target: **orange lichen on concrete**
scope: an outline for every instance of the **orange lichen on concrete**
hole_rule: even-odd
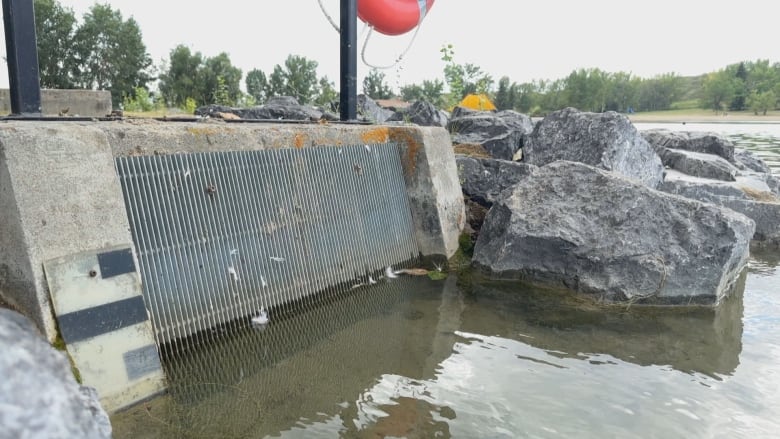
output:
[[[362,142],[368,144],[385,143],[389,141],[390,137],[390,131],[388,127],[379,127],[370,129],[361,133],[361,138]]]
[[[423,145],[421,143],[414,134],[414,129],[408,127],[388,129],[389,137],[391,141],[398,143],[403,143],[407,145],[406,155],[403,161],[404,169],[410,175],[414,174],[416,170],[418,154]]]
[[[303,147],[305,145],[307,136],[305,134],[299,133],[295,135],[293,141],[295,148],[299,149]]]

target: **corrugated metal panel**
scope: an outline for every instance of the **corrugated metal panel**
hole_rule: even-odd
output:
[[[398,144],[381,144],[253,151],[218,152],[116,158],[116,167],[120,178],[133,236],[138,251],[145,296],[159,343],[171,342],[256,313],[261,308],[281,307],[338,284],[366,282],[369,273],[418,257]]]

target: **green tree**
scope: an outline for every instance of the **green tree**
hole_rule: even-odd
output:
[[[726,69],[711,73],[706,76],[702,83],[702,97],[703,105],[707,108],[713,109],[716,113],[720,111],[725,111],[728,107],[729,103],[733,100],[736,93],[737,85],[735,78]]]
[[[223,105],[234,105],[241,99],[242,95],[240,88],[240,83],[242,75],[242,71],[238,68],[233,66],[227,53],[223,52],[216,56],[205,59],[197,73],[197,83],[200,88],[200,95],[195,97],[201,103],[208,104],[217,103]]]
[[[363,93],[373,99],[388,99],[392,97],[392,91],[389,85],[386,84],[385,79],[385,74],[377,69],[372,69],[363,81]]]
[[[771,90],[760,92],[753,90],[746,101],[748,107],[757,115],[761,112],[764,116],[768,111],[774,109],[777,104],[777,98],[774,92]]]
[[[264,72],[258,69],[253,69],[247,73],[245,83],[248,94],[254,98],[256,102],[261,103],[265,102],[267,98],[268,86],[268,80]]]
[[[442,47],[439,51],[442,55],[441,59],[446,63],[444,69],[444,77],[450,92],[449,101],[449,105],[455,105],[464,97],[470,93],[483,93],[488,94],[491,90],[494,81],[490,75],[482,71],[480,67],[470,63],[462,64],[458,64],[454,62],[454,48],[451,43]]]
[[[515,92],[516,84],[510,82],[510,78],[504,75],[499,81],[497,90],[494,99],[494,104],[498,110],[514,109]]]
[[[72,71],[76,85],[84,88],[110,90],[114,104],[119,105],[124,96],[133,96],[137,87],[146,87],[147,82],[152,79],[148,71],[152,62],[144,44],[139,26],[133,18],[124,20],[120,11],[112,9],[108,4],[94,4],[84,16],[82,24],[75,33],[74,39],[75,65]]]
[[[316,105],[328,108],[331,108],[333,104],[339,101],[339,92],[335,88],[335,84],[328,79],[326,75],[319,80],[319,89],[318,94],[314,102]]]
[[[40,82],[42,88],[55,88],[66,89],[75,86],[70,73],[74,67],[74,55],[73,50],[76,19],[72,9],[62,7],[56,0],[34,0]]]
[[[403,86],[400,91],[402,100],[410,102],[415,101],[425,101],[430,103],[439,108],[445,107],[445,101],[443,93],[444,89],[444,82],[438,79],[434,80],[425,80],[420,84],[414,84]]]
[[[658,75],[650,79],[645,79],[639,82],[638,87],[637,106],[639,110],[648,111],[666,110],[670,108],[673,102],[679,98],[681,87],[681,78],[677,75],[673,73]]]
[[[733,111],[740,111],[745,109],[746,102],[746,98],[749,92],[747,88],[747,81],[748,73],[744,62],[740,62],[734,69],[733,67],[734,73],[735,95],[728,108]]]
[[[185,107],[188,97],[197,103],[195,105],[204,103],[202,100],[198,103],[197,99],[203,99],[204,94],[199,80],[199,72],[202,67],[203,57],[200,52],[192,53],[188,46],[180,45],[171,50],[167,69],[159,77],[159,89],[166,104],[173,107]]]

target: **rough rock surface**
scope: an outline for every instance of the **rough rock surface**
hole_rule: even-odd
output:
[[[233,114],[243,119],[270,120],[316,121],[323,120],[333,121],[340,119],[335,114],[307,105],[300,105],[294,97],[284,96],[270,98],[264,105],[247,108],[238,108],[216,105],[209,105],[200,107],[195,110],[195,115],[199,116],[220,117],[219,113],[228,114]]]
[[[715,304],[728,293],[747,260],[750,240],[756,224],[745,216],[725,208],[655,191],[630,179],[584,164],[561,161],[540,168],[514,186],[510,195],[494,204],[485,221],[475,248],[473,262],[475,266],[497,277],[519,279],[564,286],[575,291],[592,295],[599,300],[678,304],[697,303]]]
[[[420,126],[431,126],[446,127],[449,120],[449,117],[446,112],[440,110],[430,103],[425,101],[415,101],[408,107],[397,111],[386,121],[390,122],[406,122],[413,123]]]
[[[780,244],[780,198],[770,191],[769,186],[758,176],[740,176],[735,183],[729,183],[711,180],[693,178],[674,172],[669,172],[664,182],[660,185],[658,190],[692,199],[724,206],[743,214],[755,221],[756,225],[755,233],[752,239],[760,244],[775,245]]]
[[[462,156],[456,156],[456,163],[463,193],[472,200],[486,207],[491,207],[493,203],[499,199],[503,191],[513,186],[533,173],[538,168],[532,165],[493,159]]]
[[[54,349],[43,339],[29,320],[14,311],[0,309],[0,345],[2,349],[0,362],[0,436],[11,438],[110,438],[112,429],[107,415],[98,402],[94,389],[77,385],[66,357]]]
[[[737,167],[765,174],[770,174],[771,170],[767,164],[758,156],[753,152],[743,149],[734,149],[734,156]]]
[[[711,154],[695,152],[684,150],[668,148],[662,148],[659,154],[664,165],[671,168],[692,176],[725,181],[736,181],[736,177],[738,170],[735,166],[721,157]]]
[[[549,114],[539,123],[529,137],[523,150],[525,162],[539,166],[543,166],[558,160],[574,161],[612,171],[637,180],[652,188],[658,187],[663,178],[663,166],[660,159],[652,147],[639,133],[626,117],[615,112],[597,113],[580,112],[572,107]]]
[[[453,137],[453,144],[477,144],[483,146],[494,159],[511,160],[517,151],[524,145],[526,136],[530,134],[533,129],[533,124],[528,116],[513,111],[493,112],[481,112],[461,110],[457,113],[459,116],[451,118],[447,127]]]
[[[667,148],[680,149],[700,153],[713,154],[719,156],[733,164],[735,161],[733,143],[724,137],[716,133],[708,132],[700,132],[672,131],[665,129],[644,130],[641,135],[655,148]]]
[[[357,111],[359,119],[368,122],[379,124],[384,123],[394,115],[393,111],[380,107],[373,99],[363,94],[357,96]]]

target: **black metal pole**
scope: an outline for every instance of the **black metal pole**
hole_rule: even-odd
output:
[[[2,0],[9,79],[11,107],[12,115],[20,115],[41,116],[41,104],[40,83],[33,0]]]
[[[357,0],[341,0],[340,25],[340,112],[340,119],[343,121],[355,121],[357,118]]]

